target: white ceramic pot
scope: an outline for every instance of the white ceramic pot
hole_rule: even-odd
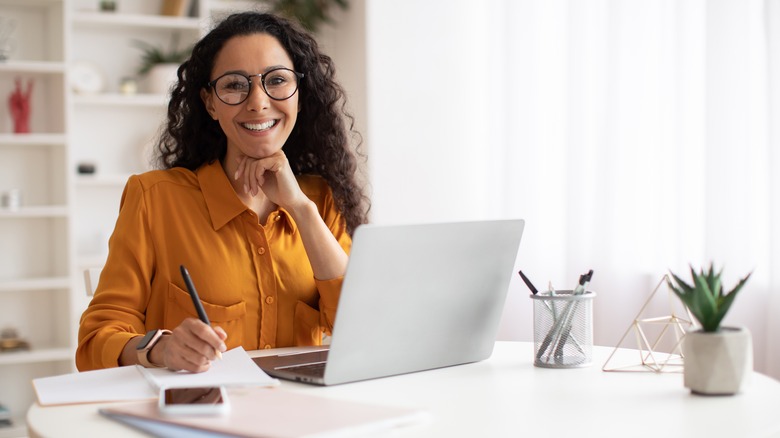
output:
[[[156,64],[146,75],[146,88],[149,93],[162,94],[169,94],[172,87],[175,83],[177,79],[177,72],[179,64],[172,63]]]
[[[686,333],[683,341],[682,348],[684,359],[684,386],[690,389],[692,393],[710,395],[731,395],[740,391],[753,369],[753,359],[752,338],[750,332],[745,328],[723,327],[717,332],[704,332],[699,330]]]

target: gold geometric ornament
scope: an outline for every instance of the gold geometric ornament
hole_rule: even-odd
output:
[[[693,318],[689,310],[683,306],[677,297],[668,286],[668,275],[664,275],[643,305],[636,317],[603,365],[602,370],[606,372],[683,372],[683,356],[681,348],[682,340],[686,331],[693,328]],[[623,347],[632,331],[635,336],[636,345],[629,347],[638,350],[638,362],[632,362],[628,364],[610,364],[619,348]],[[667,303],[669,307],[669,316],[645,317],[644,315],[657,293],[661,290],[663,285],[667,291]],[[680,317],[674,307],[675,303],[684,310],[686,317]]]

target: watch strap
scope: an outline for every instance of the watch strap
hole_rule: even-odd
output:
[[[172,331],[165,329],[156,329],[147,333],[147,335],[152,334],[150,340],[146,344],[146,345],[137,349],[137,354],[138,362],[143,366],[147,368],[160,368],[164,366],[152,363],[149,357],[151,350],[162,337],[163,335],[170,334]]]

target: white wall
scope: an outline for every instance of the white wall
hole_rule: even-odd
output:
[[[500,46],[490,40],[489,26],[499,22],[493,15],[500,13],[494,2],[479,2],[460,0],[393,0],[366,0],[368,124],[370,181],[372,185],[372,223],[397,223],[475,220],[505,217],[506,208],[499,203],[504,190],[501,186],[503,163],[497,161],[498,151],[508,146],[500,136],[507,121],[495,110],[503,106],[502,85],[506,80],[505,66],[495,63],[502,58],[493,52]],[[513,277],[499,338],[531,340],[531,308],[526,289]]]
[[[489,63],[486,36],[486,12],[484,7],[471,7],[474,1],[452,0],[429,0],[369,1],[366,5],[368,117],[370,177],[373,188],[372,222],[379,223],[446,221],[489,217],[493,211],[488,196],[494,183],[491,171],[492,164],[489,95],[484,92],[483,84],[491,80],[491,72],[484,69]]]

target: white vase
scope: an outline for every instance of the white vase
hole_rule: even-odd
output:
[[[177,82],[177,72],[179,64],[172,63],[156,64],[146,75],[146,88],[149,93],[162,94],[169,94],[172,87]]]
[[[753,354],[751,333],[745,328],[722,327],[716,332],[705,332],[698,330],[686,333],[683,341],[682,348],[684,359],[684,386],[690,389],[692,393],[710,395],[732,395],[740,391],[753,369]]]

